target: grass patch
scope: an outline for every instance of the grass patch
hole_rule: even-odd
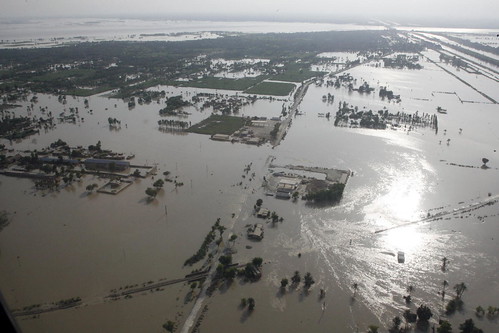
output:
[[[178,83],[178,86],[186,87],[205,88],[215,89],[230,90],[234,90],[243,91],[259,83],[264,80],[267,76],[257,76],[259,77],[251,78],[231,79],[223,78],[209,77],[200,79],[196,81],[182,82]]]
[[[96,87],[98,88],[90,89],[79,88],[68,90],[67,89],[66,94],[74,96],[77,96],[86,97],[101,93],[113,89],[110,87]]]
[[[49,72],[32,78],[32,81],[37,82],[42,82],[58,80],[62,80],[70,78],[88,78],[94,76],[97,70],[89,69],[71,69],[69,70],[61,70]]]
[[[291,83],[269,82],[262,82],[257,85],[252,87],[244,92],[250,94],[274,95],[275,96],[287,96],[294,89],[295,85]]]
[[[219,115],[212,115],[199,123],[192,126],[188,129],[188,132],[211,135],[218,134],[225,134],[229,135],[233,133],[237,130],[244,126],[246,122],[245,118],[231,116]]]
[[[271,80],[285,81],[292,82],[302,82],[313,77],[320,76],[324,74],[324,72],[316,72],[308,70],[288,70],[272,77]]]
[[[176,86],[176,83],[174,82],[161,79],[151,79],[146,81],[120,88],[116,93],[112,93],[107,97],[113,98],[122,99],[131,97],[143,90],[152,87],[160,85],[165,85]],[[111,90],[111,88],[106,90]]]

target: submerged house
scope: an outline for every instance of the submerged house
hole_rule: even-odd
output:
[[[258,223],[249,228],[248,231],[248,238],[258,240],[262,240],[263,238],[264,233],[263,229],[263,225],[259,223]]]
[[[85,168],[91,170],[115,171],[124,171],[130,168],[130,163],[127,161],[117,160],[103,159],[86,159],[84,162]]]

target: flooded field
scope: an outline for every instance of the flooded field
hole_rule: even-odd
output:
[[[17,151],[41,149],[61,138],[71,146],[90,146],[100,140],[104,148],[135,155],[132,164],[157,166],[155,177],[137,180],[117,195],[88,194],[85,188],[90,183],[106,184],[107,180],[91,175],[56,192],[36,191],[31,180],[0,176],[1,208],[11,214],[11,223],[0,232],[0,288],[11,310],[76,297],[82,298],[82,306],[30,316],[16,316],[19,325],[25,332],[109,331],[132,332],[160,332],[167,319],[177,322],[179,332],[187,332],[198,323],[200,332],[236,331],[337,332],[365,331],[371,323],[389,329],[392,318],[426,303],[433,311],[432,324],[445,317],[455,328],[470,316],[486,332],[497,331],[497,319],[475,318],[475,307],[495,306],[499,295],[498,219],[499,209],[498,106],[427,59],[439,62],[438,56],[427,53],[419,60],[422,70],[392,69],[367,63],[348,70],[358,86],[365,81],[376,90],[370,94],[318,84],[311,84],[283,141],[277,147],[211,141],[208,135],[160,132],[157,121],[176,117],[160,117],[161,102],[129,107],[125,101],[98,95],[90,97],[88,110],[82,98],[68,96],[66,105],[59,103],[56,96],[40,94],[31,114],[40,116],[39,106],[58,114],[71,107],[78,107],[84,121],[57,124],[57,128],[16,141],[0,140],[7,148]],[[184,267],[184,261],[197,251],[217,217],[225,228],[223,248],[227,246],[229,234],[235,234],[233,261],[243,264],[255,257],[263,257],[262,280],[252,283],[237,279],[214,290],[210,297],[195,299],[206,287],[191,289],[187,281],[113,300],[105,297],[114,289],[182,278],[202,264]],[[267,196],[262,183],[271,165],[298,165],[340,169],[352,171],[340,204],[325,207]],[[438,131],[427,128],[402,126],[383,130],[334,126],[334,121],[318,114],[335,114],[342,102],[368,110],[438,115]],[[292,96],[275,99],[260,99],[238,111],[240,116],[278,117],[283,107],[292,106]],[[316,282],[308,292],[302,287],[279,290],[281,278],[290,278],[297,269],[303,275],[309,271]],[[444,306],[454,294],[452,287],[461,281],[467,283],[463,310],[447,317]],[[167,96],[182,95],[189,98],[201,92],[232,96],[235,92],[159,86],[150,90],[165,90]],[[166,171],[183,187],[167,183],[154,200],[147,200],[145,190]],[[479,75],[470,84],[496,99],[499,84]],[[256,218],[253,205],[262,198],[262,207],[276,212],[284,221],[273,223]],[[210,115],[213,109],[190,106],[183,109],[190,114],[181,120],[197,123]],[[264,224],[265,235],[262,241],[246,239],[247,224]],[[400,97],[400,102],[379,98],[380,86],[387,87]],[[256,308],[251,314],[239,306],[241,298],[255,298]],[[120,129],[109,127],[108,117],[120,119]],[[9,111],[22,116],[30,102]],[[450,282],[444,301],[440,293],[444,280]],[[409,286],[413,286],[410,305],[403,300]],[[334,94],[334,102],[323,102],[323,95]],[[399,250],[405,253],[405,263],[396,261]],[[487,169],[481,167],[484,156],[489,160]],[[445,115],[435,111],[439,106],[448,110]],[[442,270],[442,257],[451,260]],[[325,289],[325,298],[319,298],[319,289]],[[336,54],[346,60],[350,54]],[[464,80],[472,79],[456,72]]]

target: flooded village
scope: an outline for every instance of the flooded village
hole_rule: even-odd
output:
[[[49,49],[0,50],[0,138],[0,268],[0,290],[18,326],[25,332],[109,331],[194,332],[240,331],[325,332],[430,332],[450,324],[455,330],[469,319],[486,333],[498,329],[498,217],[499,185],[497,174],[498,68],[484,50],[452,49],[456,36],[388,29],[372,32],[341,31],[309,33],[305,44],[299,35],[293,43],[278,34],[232,34],[211,40],[142,44],[119,42],[81,43],[69,46],[65,55],[54,56]],[[91,49],[101,55],[93,64],[79,58],[80,53]],[[31,55],[47,62],[34,68],[19,64]],[[460,59],[451,62],[449,53]]]

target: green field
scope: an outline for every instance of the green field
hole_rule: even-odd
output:
[[[288,70],[283,73],[279,74],[278,74],[269,79],[274,80],[281,81],[298,82],[302,82],[313,77],[320,76],[324,74],[323,72],[317,72],[306,70]]]
[[[229,79],[225,78],[209,77],[201,79],[196,81],[182,82],[178,83],[178,86],[188,87],[203,88],[243,91],[257,84],[266,78],[265,76],[259,76],[254,78]]]
[[[211,135],[218,134],[225,134],[229,135],[233,133],[245,125],[246,119],[239,117],[220,115],[211,115],[210,117],[204,120],[199,123],[192,126],[188,129],[188,132]]]
[[[93,76],[96,74],[96,70],[90,69],[71,69],[69,70],[61,70],[49,72],[44,74],[33,77],[31,81],[38,82],[42,82],[58,80],[64,80],[75,77],[80,78],[88,78]]]
[[[295,85],[291,83],[271,82],[262,82],[257,85],[252,87],[244,92],[250,94],[272,95],[277,96],[286,96],[290,94],[294,89]]]

